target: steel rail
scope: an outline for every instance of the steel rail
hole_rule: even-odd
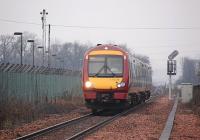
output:
[[[87,118],[93,115],[93,113],[88,113],[90,114],[87,114],[83,116],[76,118],[66,121],[62,122],[52,126],[39,130],[29,134],[25,135],[21,137],[16,138],[15,140],[22,140],[33,139],[40,136],[50,132],[53,131],[54,131],[61,128],[65,127],[65,126],[75,122],[80,121],[83,119]]]
[[[147,101],[146,99],[145,103],[137,105],[137,106],[132,107],[129,109],[118,114],[117,114],[114,116],[101,122],[99,122],[99,123],[92,126],[78,133],[77,133],[74,135],[64,140],[71,140],[80,139],[89,134],[95,131],[111,122],[120,117],[123,115],[128,114],[128,113],[137,109],[145,105],[146,104],[151,103],[154,98],[154,100],[158,97],[160,96],[158,95],[153,97],[151,96]]]

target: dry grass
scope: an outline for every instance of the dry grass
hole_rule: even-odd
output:
[[[84,103],[83,99],[81,96],[77,96],[73,97],[74,96],[68,96],[70,97],[60,98],[54,98],[42,100],[39,103],[38,101],[33,103],[29,102],[26,102],[22,100],[19,100],[15,98],[9,98],[11,99],[7,101],[3,103],[2,101],[0,104],[0,129],[2,129],[13,128],[22,124],[31,122],[35,120],[40,119],[44,117],[49,114],[60,114],[67,113],[76,108]]]

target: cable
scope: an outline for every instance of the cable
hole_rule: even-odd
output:
[[[198,29],[199,31],[200,27],[115,27],[99,26],[80,26],[64,25],[54,25],[54,24],[51,26],[58,27],[73,28],[89,29],[102,29],[117,30],[148,30],[146,29],[151,30],[182,30],[184,29],[189,30]]]
[[[51,24],[51,26],[57,27],[72,28],[89,29],[100,29],[117,30],[200,30],[200,27],[117,27],[101,26],[82,26],[76,25],[78,26],[69,25],[65,25]],[[14,20],[4,19],[0,18],[0,21],[7,22],[15,23],[24,24],[29,24],[34,25],[41,26],[42,24],[31,22],[26,22]]]
[[[41,26],[42,24],[30,22],[25,22],[13,20],[4,19],[0,18],[0,21],[6,22],[17,23],[22,24],[26,24],[39,25]]]

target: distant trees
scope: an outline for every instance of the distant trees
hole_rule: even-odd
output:
[[[1,51],[0,57],[0,61],[3,62],[7,62],[11,52],[13,51],[12,43],[14,38],[12,37],[14,36],[6,35],[0,35],[0,53]]]
[[[56,43],[51,45],[50,64],[51,67],[61,68],[65,68],[75,70],[79,70],[81,69],[82,61],[83,56],[86,50],[92,46],[89,44],[81,44],[77,42],[71,43],[65,42],[67,43],[62,44],[60,43]],[[12,35],[0,35],[0,63],[20,63],[20,49],[21,41],[19,37]],[[23,64],[32,64],[32,47],[31,43],[28,43],[27,40],[31,39],[35,41],[35,65],[38,66],[42,66],[43,57],[42,50],[38,49],[38,47],[40,44],[41,40],[38,39],[37,35],[28,32],[24,32],[23,35]],[[44,59],[45,63],[44,66],[47,66],[47,58],[48,52],[47,52]]]
[[[52,58],[52,66],[57,67],[63,67],[74,70],[80,70],[82,65],[82,61],[84,54],[91,46],[90,46],[86,44],[81,44],[77,42],[72,43],[56,44],[54,44],[52,46],[52,54],[53,52],[56,56]]]
[[[140,60],[145,63],[150,64],[150,60],[148,56],[136,54],[135,57],[139,59]]]
[[[139,54],[133,54],[130,48],[128,48],[126,44],[122,44],[118,46],[127,52],[131,55],[132,55],[138,59],[145,63],[150,64],[150,60],[148,56],[143,55]]]
[[[19,37],[14,37],[14,35],[0,35],[0,62],[3,63],[19,63],[20,59],[20,48],[21,42]],[[39,40],[38,40],[36,35],[32,34],[33,33],[24,32],[23,35],[23,64],[31,64],[32,60],[31,61],[32,57],[30,57],[32,54],[32,47],[29,46],[27,42],[28,39],[34,39],[36,45],[39,44]],[[37,49],[35,52],[36,58],[37,58],[38,53]]]
[[[66,42],[62,44],[61,43],[57,43],[51,44],[50,51],[50,67],[60,68],[64,68],[74,70],[80,70],[82,66],[82,61],[84,54],[89,48],[93,47],[92,43],[82,44],[77,42],[69,43],[71,42]],[[20,63],[20,48],[21,42],[20,37],[19,37],[12,35],[0,35],[0,63]],[[42,49],[38,49],[38,46],[41,46],[41,40],[36,36],[38,35],[28,32],[24,32],[23,35],[23,64],[27,64],[31,65],[32,63],[32,47],[31,43],[26,42],[30,39],[35,41],[35,65],[38,66],[42,66],[43,56],[43,51]],[[149,58],[147,56],[139,55],[135,55],[134,53],[134,56],[141,60],[142,61],[150,64]],[[120,44],[119,46],[130,54],[133,55],[132,53],[130,48],[128,48],[126,44]],[[48,51],[44,56],[44,66],[48,66],[48,56]]]

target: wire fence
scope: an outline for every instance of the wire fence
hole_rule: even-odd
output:
[[[0,98],[1,102],[7,101],[9,97],[14,97],[17,99],[21,99],[25,100],[29,102],[37,102],[48,101],[52,99],[63,97],[69,95],[74,94],[76,95],[81,94],[81,88],[80,76],[80,72],[77,71],[75,72],[68,70],[62,69],[58,69],[43,67],[33,67],[29,65],[9,64],[10,63],[4,64],[4,63],[0,65]]]
[[[64,69],[60,69],[44,67],[34,67],[30,65],[21,65],[17,64],[1,63],[0,66],[0,127],[8,126],[12,126],[17,120],[29,121],[33,120],[37,118],[46,112],[52,112],[51,109],[56,107],[51,104],[56,104],[63,101],[72,100],[72,96],[81,96],[81,75],[79,71],[73,71]]]

